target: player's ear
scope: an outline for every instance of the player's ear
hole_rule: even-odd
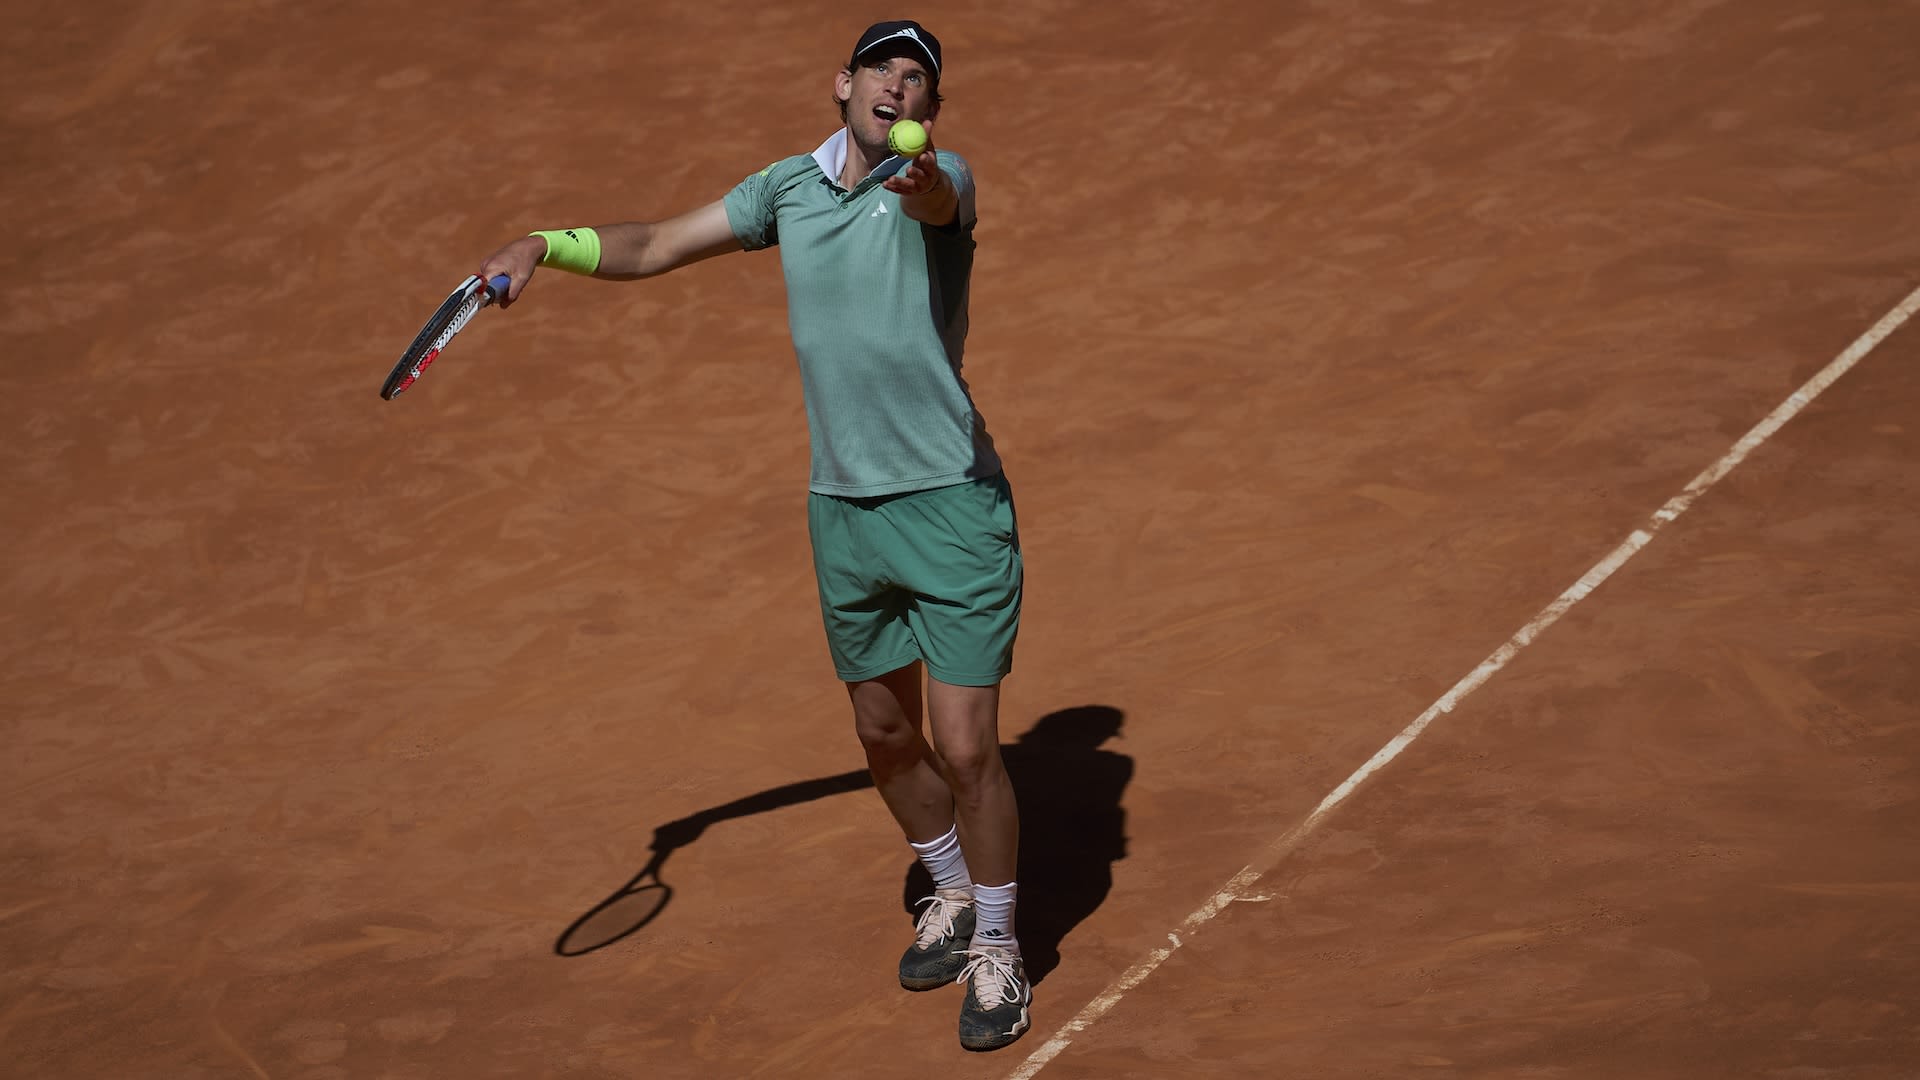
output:
[[[843,105],[847,104],[851,97],[852,75],[851,71],[843,68],[836,76],[834,94],[836,101]]]

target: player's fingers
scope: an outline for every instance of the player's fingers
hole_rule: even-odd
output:
[[[884,181],[882,186],[900,195],[912,195],[922,193],[931,187],[929,174],[914,166],[891,177]]]
[[[504,298],[500,306],[505,307],[517,300],[530,282],[532,276],[537,268],[537,264],[528,265],[515,261],[490,261],[482,268],[481,275],[485,280],[491,280],[496,275],[506,275],[510,282]]]
[[[518,296],[526,282],[526,278],[515,273],[511,268],[489,263],[480,268],[479,275],[483,280],[490,281],[499,276],[507,276],[510,284],[497,302],[501,308],[509,306]]]
[[[488,261],[482,264],[476,274],[482,281],[492,282],[495,277],[504,274],[511,276],[509,271],[492,260]],[[497,302],[501,307],[509,302],[511,297],[512,285],[510,280],[509,290]]]

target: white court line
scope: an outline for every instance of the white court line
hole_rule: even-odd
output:
[[[1441,714],[1449,712],[1642,549],[1660,528],[1678,518],[1702,495],[1920,309],[1920,288],[1915,289],[1883,318],[1770,413],[1727,452],[1652,515],[1650,519],[1516,632],[1510,639],[1452,687],[1327,796],[1308,816],[1268,847],[1168,935],[1169,944],[1157,948],[1108,986],[1009,1076],[1009,1080],[1028,1080],[1069,1046],[1073,1036],[1096,1022],[1176,951],[1189,936],[1235,900],[1250,899],[1247,890],[1275,866],[1366,779],[1397,757]]]

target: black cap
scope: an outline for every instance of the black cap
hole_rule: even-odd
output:
[[[854,48],[849,66],[856,66],[864,55],[890,42],[901,41],[908,43],[907,53],[923,56],[928,62],[935,82],[939,81],[941,70],[941,47],[937,38],[918,23],[911,20],[893,20],[873,24],[859,38]]]

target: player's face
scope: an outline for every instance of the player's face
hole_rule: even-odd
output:
[[[913,119],[924,123],[931,119],[934,108],[933,81],[931,74],[919,61],[903,56],[869,60],[849,73],[842,71],[835,92],[848,103],[847,122],[855,140],[868,147],[885,147],[887,131],[898,119]]]

